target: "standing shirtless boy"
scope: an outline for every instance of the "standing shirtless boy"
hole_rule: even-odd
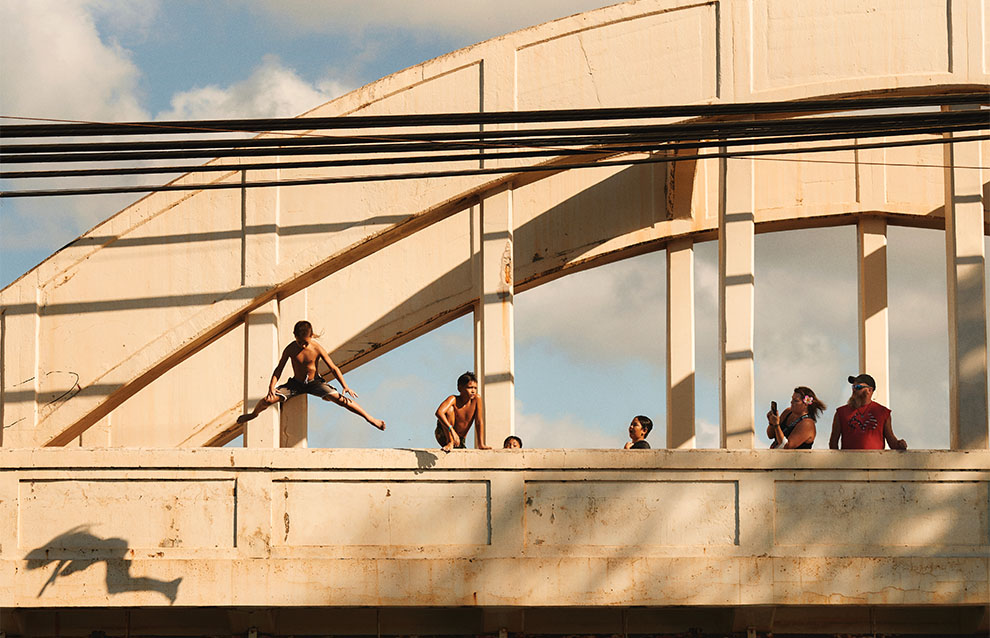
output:
[[[464,440],[472,424],[477,422],[475,444],[475,448],[485,450],[492,449],[485,444],[485,435],[482,398],[478,393],[478,383],[475,374],[467,371],[457,379],[458,395],[451,395],[441,403],[436,411],[437,423],[434,435],[445,453],[454,448],[466,448]]]
[[[328,353],[313,337],[313,331],[311,323],[307,321],[300,321],[295,324],[293,331],[295,340],[285,348],[271,378],[268,394],[258,402],[251,413],[238,417],[237,422],[244,423],[254,418],[261,412],[273,404],[288,400],[297,395],[307,393],[335,403],[362,417],[373,426],[381,430],[385,430],[385,421],[371,417],[357,402],[344,396],[326,383],[325,379],[318,374],[317,364],[322,357],[335,378],[340,382],[343,392],[356,398],[357,394],[348,387],[339,369],[332,361]],[[293,375],[285,384],[276,387],[286,362],[291,360]]]

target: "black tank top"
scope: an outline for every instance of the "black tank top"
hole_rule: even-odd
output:
[[[786,425],[781,425],[781,430],[784,435],[784,437],[789,439],[794,429],[799,422],[806,418],[811,419],[814,423],[815,419],[809,414],[805,414],[800,416],[799,416]],[[793,449],[812,449],[813,445],[813,440],[804,443],[796,448]]]

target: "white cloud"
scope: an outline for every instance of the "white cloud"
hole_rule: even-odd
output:
[[[622,428],[616,429],[609,425],[607,429],[600,425],[596,426],[585,422],[577,415],[568,414],[558,418],[548,418],[539,413],[527,412],[523,402],[517,399],[515,405],[515,432],[523,441],[525,448],[602,448],[609,449],[622,447],[626,440],[626,430]],[[501,441],[489,441],[489,445],[496,447],[501,446]]]
[[[576,357],[605,362],[637,359],[662,368],[664,364],[666,310],[664,252],[657,252],[567,276],[517,296],[515,302],[517,325],[517,342],[524,345],[540,341]]]
[[[8,0],[0,4],[0,58],[5,61],[0,76],[0,113],[7,115],[112,121],[144,119],[148,116],[139,103],[138,84],[140,72],[127,51],[115,43],[102,40],[94,19],[93,10],[99,8],[106,10],[128,3],[55,0],[37,0],[18,2]]]
[[[158,114],[157,118],[168,120],[263,117],[289,117],[298,115],[350,90],[339,82],[328,78],[314,85],[300,78],[293,70],[286,67],[274,56],[266,56],[261,65],[255,68],[248,78],[225,87],[207,86],[193,89],[176,94],[171,101],[171,109]]]

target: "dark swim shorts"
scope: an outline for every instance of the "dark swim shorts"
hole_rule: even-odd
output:
[[[447,428],[438,419],[435,431],[435,437],[439,445],[442,447],[447,444],[448,438]],[[466,446],[463,437],[461,437],[459,445],[455,446],[456,449],[466,449]]]
[[[330,395],[339,394],[333,387],[328,384],[322,376],[318,375],[310,381],[302,381],[294,377],[288,379],[286,383],[278,386],[275,391],[284,401],[300,394],[309,394],[321,398],[325,398]]]

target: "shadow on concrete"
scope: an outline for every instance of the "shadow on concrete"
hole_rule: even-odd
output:
[[[54,562],[55,566],[50,576],[36,596],[40,598],[48,587],[62,577],[85,570],[97,563],[106,562],[106,592],[110,595],[133,591],[152,591],[160,593],[174,603],[182,577],[167,581],[144,577],[134,577],[130,575],[131,561],[125,558],[129,551],[127,540],[120,538],[101,538],[91,533],[88,526],[78,526],[53,538],[41,547],[31,550],[26,556],[27,570],[43,569]]]
[[[414,471],[414,474],[422,474],[424,471],[433,467],[437,464],[438,456],[428,451],[408,448],[398,448],[405,451],[410,451],[415,454],[417,462],[417,470]]]

